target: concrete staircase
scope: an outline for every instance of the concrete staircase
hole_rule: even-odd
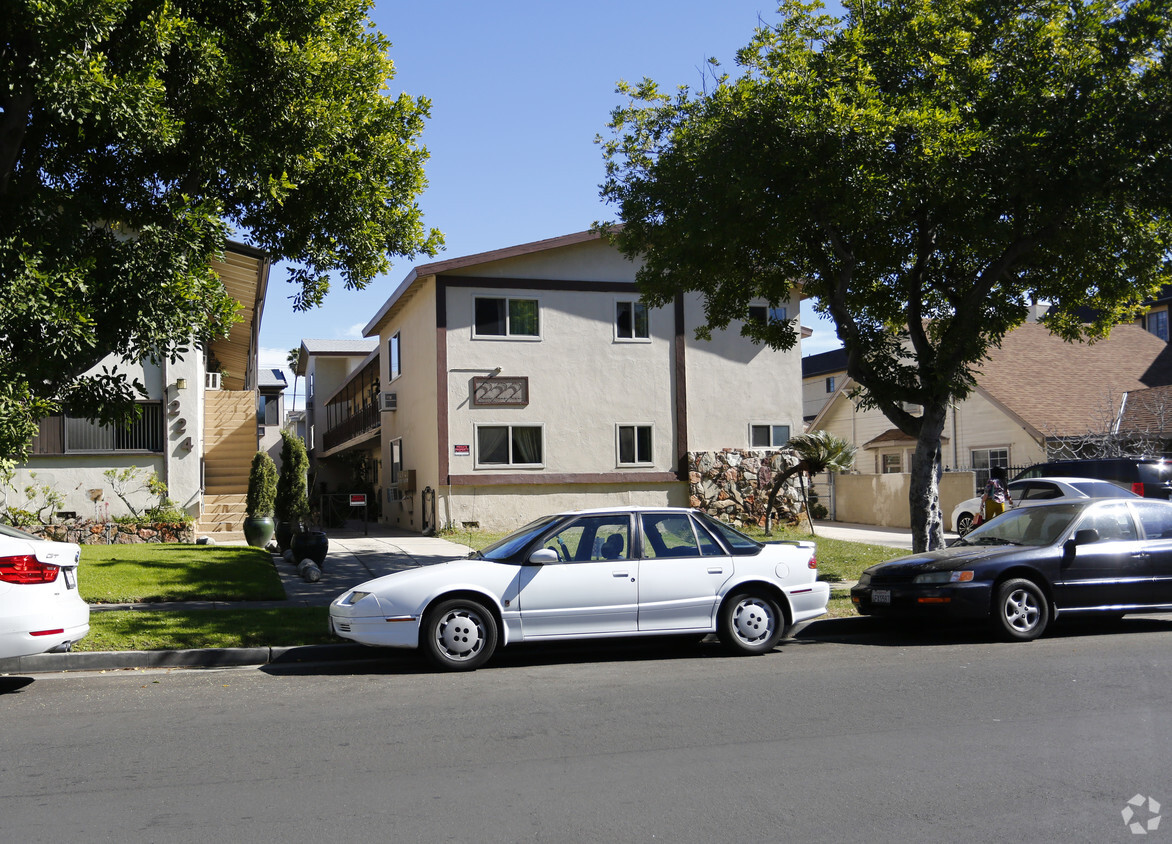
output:
[[[205,392],[204,461],[204,505],[198,528],[202,533],[223,534],[238,534],[245,516],[245,505],[250,465],[257,448],[256,395],[251,391],[219,391]]]

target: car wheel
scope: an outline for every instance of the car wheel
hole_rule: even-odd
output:
[[[754,592],[735,594],[722,605],[718,622],[718,634],[723,646],[737,653],[754,655],[767,652],[774,648],[785,632],[786,622],[782,609],[774,599],[763,594]]]
[[[957,519],[955,527],[956,532],[959,536],[963,536],[972,530],[973,514],[965,512],[960,514]]]
[[[426,614],[422,632],[421,644],[430,661],[439,668],[447,670],[472,670],[481,666],[490,658],[496,647],[498,636],[497,625],[491,612],[478,602],[468,599],[452,599],[439,604]]]
[[[1012,641],[1028,641],[1038,638],[1044,631],[1050,619],[1050,606],[1047,598],[1038,585],[1029,579],[1015,578],[1002,583],[996,591],[993,606],[993,627],[1002,638]]]

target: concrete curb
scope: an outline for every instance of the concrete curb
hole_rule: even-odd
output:
[[[94,652],[75,652],[56,654],[43,654],[0,660],[0,674],[21,674],[81,671],[119,670],[138,668],[207,668],[257,666],[273,664],[284,665],[304,663],[351,661],[377,659],[382,652],[362,645],[327,644],[301,646],[143,651]]]

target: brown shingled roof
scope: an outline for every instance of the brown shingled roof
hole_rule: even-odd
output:
[[[1164,385],[1141,390],[1128,392],[1125,398],[1124,408],[1119,427],[1122,431],[1155,433],[1163,435],[1172,430],[1172,386]]]
[[[1080,435],[1102,426],[1105,407],[1117,410],[1125,392],[1172,384],[1172,350],[1168,344],[1138,326],[1129,324],[1115,327],[1108,338],[1094,343],[1066,343],[1038,323],[1027,323],[1010,332],[978,369],[978,388],[1043,435],[1060,436]]]

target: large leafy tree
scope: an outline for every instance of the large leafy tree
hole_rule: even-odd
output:
[[[385,87],[394,73],[387,41],[368,20],[369,0],[8,0],[0,17],[0,386],[0,454],[22,454],[37,419],[62,407],[109,422],[127,416],[136,388],[117,368],[82,377],[111,351],[130,361],[171,357],[226,331],[237,309],[208,265],[232,230],[287,264],[296,307],[319,305],[333,276],[358,288],[388,268],[390,255],[434,254],[442,240],[438,232],[425,230],[415,199],[424,187],[425,149],[417,143],[431,104],[424,98],[391,95]]]
[[[1101,337],[1169,279],[1172,113],[1169,0],[1115,3],[1080,0],[905,0],[900,3],[847,0],[843,19],[822,15],[818,3],[785,2],[774,25],[762,25],[737,57],[741,76],[715,76],[703,91],[662,92],[653,81],[621,86],[632,101],[613,113],[602,196],[617,205],[623,226],[611,230],[622,251],[645,259],[638,276],[646,300],[661,305],[683,290],[702,291],[708,330],[746,317],[750,298],[781,303],[796,284],[833,320],[848,357],[847,372],[894,425],[917,440],[909,501],[916,550],[942,545],[943,523],[937,486],[946,409],[971,390],[982,359],[1037,301],[1050,302],[1047,326],[1066,339]],[[745,334],[781,349],[796,343],[795,325],[746,322]]]

